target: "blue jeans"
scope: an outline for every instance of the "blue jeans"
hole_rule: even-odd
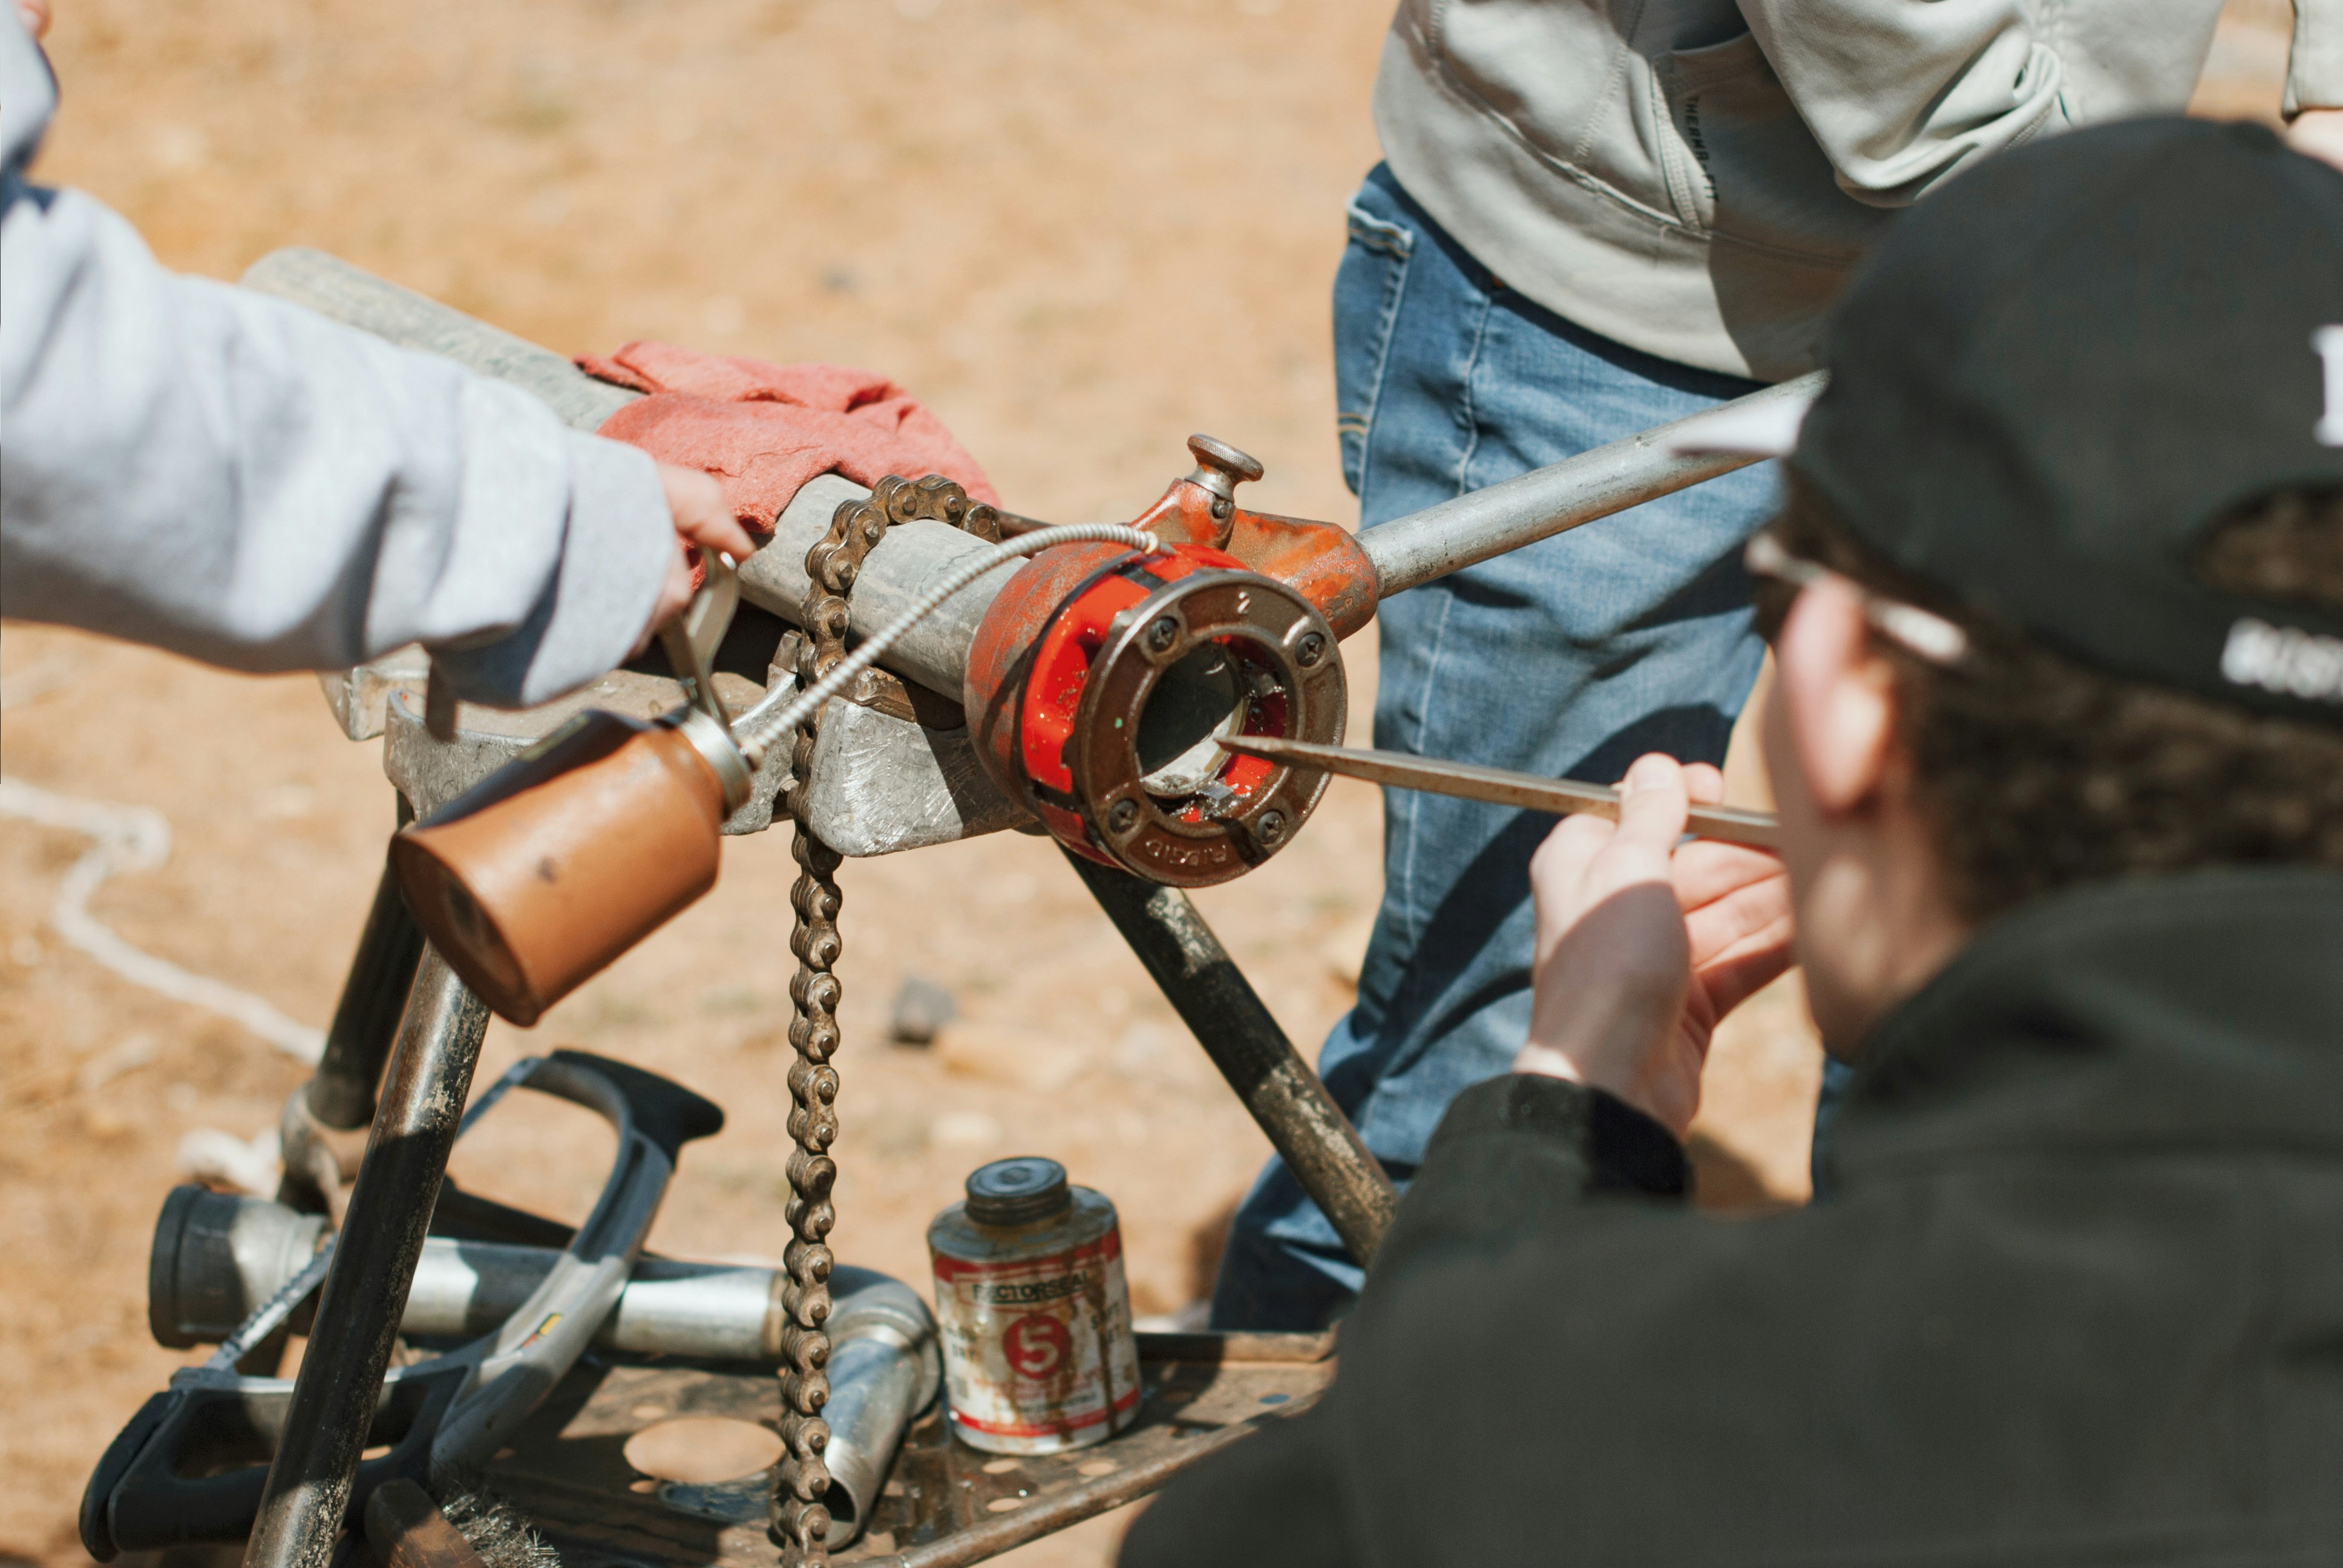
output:
[[[1437,580],[1383,604],[1375,746],[1607,783],[1647,750],[1717,763],[1762,662],[1739,547],[1776,506],[1777,482],[1769,464],[1708,482]],[[1378,166],[1355,196],[1333,299],[1340,436],[1346,475],[1368,528],[1755,390],[1756,384],[1657,359],[1581,328],[1514,294],[1459,246]],[[1320,1074],[1396,1181],[1406,1181],[1451,1098],[1507,1069],[1527,1030],[1533,929],[1526,866],[1554,818],[1394,789],[1385,792],[1385,888],[1352,1010],[1332,1030],[1320,1056]],[[1215,1328],[1315,1329],[1340,1314],[1361,1284],[1361,1272],[1282,1163],[1272,1159],[1240,1208],[1214,1292]]]

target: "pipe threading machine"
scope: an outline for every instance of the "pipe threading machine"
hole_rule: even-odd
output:
[[[1051,836],[1357,1259],[1370,1261],[1395,1200],[1391,1183],[1184,894],[1248,872],[1292,841],[1324,792],[1324,772],[1225,748],[1223,739],[1340,742],[1348,697],[1339,646],[1392,594],[1744,465],[1745,456],[1676,452],[1666,426],[1362,533],[1241,506],[1262,465],[1212,437],[1190,440],[1194,467],[1128,525],[1004,558],[1043,526],[976,503],[942,478],[809,482],[664,652],[548,707],[514,715],[456,704],[413,649],[325,679],[329,705],[352,739],[381,736],[407,843],[466,821],[498,854],[526,828],[531,761],[598,722],[612,757],[642,735],[675,734],[661,766],[678,769],[707,833],[758,832],[785,812],[796,829],[790,1240],[775,1270],[654,1261],[640,1244],[682,1145],[721,1124],[715,1106],[654,1075],[568,1051],[521,1064],[469,1113],[518,1085],[588,1103],[620,1130],[620,1155],[594,1213],[577,1230],[477,1198],[445,1180],[490,1005],[522,1019],[713,883],[713,847],[626,931],[534,939],[569,967],[543,983],[500,986],[473,961],[491,916],[446,863],[380,884],[316,1075],[285,1110],[285,1186],[276,1205],[176,1194],[158,1230],[150,1309],[165,1343],[221,1342],[125,1428],[89,1483],[82,1534],[93,1556],[197,1541],[244,1542],[247,1568],[322,1568],[385,1483],[486,1475],[570,1556],[678,1563],[854,1561],[920,1568],[974,1563],[1145,1494],[1184,1466],[1312,1400],[1332,1374],[1328,1335],[1141,1334],[1148,1392],[1139,1421],[1109,1442],[997,1473],[954,1446],[931,1409],[933,1329],[915,1292],[831,1260],[839,864],[1013,828]],[[244,280],[402,345],[439,353],[532,391],[572,426],[592,430],[635,393],[590,379],[564,358],[311,250],[268,256]],[[674,1413],[737,1415],[779,1432],[784,1452],[769,1470],[727,1484],[645,1483],[619,1455],[629,1433]],[[564,852],[586,869],[615,835],[576,829],[590,809],[572,805]],[[827,678],[838,689],[779,734],[757,727]],[[1750,408],[1811,398],[1810,377],[1743,399]],[[308,1334],[296,1377],[273,1375],[287,1331]],[[439,1353],[392,1369],[402,1333]],[[371,1129],[350,1179],[336,1149]]]

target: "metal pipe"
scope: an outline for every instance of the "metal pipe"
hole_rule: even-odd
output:
[[[588,377],[565,357],[415,292],[391,283],[327,253],[303,246],[273,251],[255,263],[241,278],[243,286],[292,300],[330,318],[361,328],[395,345],[440,355],[479,373],[518,385],[545,401],[567,424],[590,431],[642,394]]]
[[[177,1348],[220,1341],[297,1273],[323,1241],[325,1220],[272,1201],[184,1186],[174,1190],[158,1221],[149,1268],[149,1319],[158,1342]],[[663,1353],[750,1362],[778,1359],[781,1327],[773,1268],[646,1258],[637,1261],[617,1307],[598,1326],[595,1343],[628,1353]],[[406,1337],[470,1340],[495,1331],[541,1285],[561,1254],[561,1248],[431,1235],[423,1243],[397,1329]]]
[[[1318,1077],[1310,1070],[1183,891],[1158,886],[1069,853],[1067,858],[1310,1196],[1326,1214],[1345,1246],[1363,1267],[1371,1261],[1398,1199],[1393,1183]]]
[[[1376,568],[1381,598],[1746,465],[1755,459],[1736,455],[1677,456],[1665,447],[1679,420],[1363,531],[1358,538]],[[290,249],[266,256],[245,275],[245,286],[278,295],[406,347],[426,349],[534,391],[576,428],[593,429],[639,394],[594,380],[558,355],[315,250]],[[942,523],[921,521],[894,527],[866,558],[850,598],[851,628],[859,638],[873,634],[984,545]],[[741,568],[742,597],[795,624],[806,594],[805,555],[825,532],[840,501],[867,497],[864,487],[829,474],[808,483],[781,514],[772,538]],[[882,667],[934,690],[959,693],[970,644],[993,597],[1016,569],[1007,564],[952,599],[890,650]],[[1753,409],[1811,398],[1822,377],[1818,371],[1739,399],[1725,407]]]
[[[307,1089],[307,1109],[325,1128],[347,1131],[367,1126],[373,1117],[377,1088],[395,1040],[425,943],[387,864],[377,887],[315,1073]],[[410,816],[401,797],[401,819]]]
[[[830,1342],[828,1373],[830,1393],[822,1412],[830,1434],[822,1457],[833,1481],[827,1504],[832,1521],[827,1542],[833,1549],[850,1543],[867,1527],[905,1432],[913,1418],[934,1400],[941,1382],[941,1356],[935,1324],[927,1304],[911,1286],[871,1271],[840,1265],[831,1273],[832,1311],[825,1328]]]
[[[1741,454],[1678,455],[1668,448],[1671,437],[1691,420],[1680,419],[1364,530],[1357,537],[1379,574],[1379,598],[1387,598],[1467,567],[1758,461]],[[1812,400],[1825,374],[1817,371],[1745,397],[1724,407],[1745,412]],[[1692,417],[1714,418],[1716,409]]]
[[[420,961],[348,1207],[343,1232],[297,1376],[244,1562],[246,1568],[327,1568],[344,1515],[429,1219],[468,1092],[489,1014],[433,950]]]
[[[438,354],[479,373],[514,383],[541,398],[569,426],[590,432],[641,394],[590,377],[563,357],[319,251],[297,247],[272,252],[253,265],[241,280],[245,286],[282,297],[403,347]],[[892,528],[866,560],[851,598],[851,628],[860,638],[876,632],[969,558],[987,548],[984,542],[942,523],[920,521]],[[807,594],[804,558],[826,532],[840,503],[865,499],[870,491],[833,474],[810,480],[781,512],[770,538],[739,570],[742,597],[795,624]],[[969,646],[988,606],[1019,565],[1008,562],[918,626],[891,650],[884,667],[935,690],[958,695]]]
[[[617,1307],[601,1321],[593,1343],[631,1354],[666,1354],[751,1362],[778,1360],[779,1329],[774,1269],[644,1258],[635,1264]],[[400,1323],[401,1334],[428,1338],[471,1338],[494,1331],[544,1282],[559,1253],[554,1250],[508,1243],[433,1237],[426,1241]]]

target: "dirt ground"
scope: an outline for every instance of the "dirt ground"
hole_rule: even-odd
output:
[[[1325,303],[1348,192],[1377,156],[1365,109],[1385,8],[1329,0],[1192,0],[1138,8],[1107,0],[521,0],[369,5],[349,0],[62,0],[53,44],[65,103],[40,173],[92,190],[130,216],[170,265],[228,279],[272,247],[313,244],[565,351],[657,337],[729,352],[880,366],[934,402],[1020,511],[1062,519],[1129,517],[1185,465],[1184,436],[1209,429],[1264,458],[1263,508],[1351,520],[1332,433]],[[1204,1294],[1224,1219],[1267,1146],[1051,849],[1011,834],[846,868],[840,1254],[920,1282],[925,1222],[977,1162],[1018,1151],[1051,1154],[1121,1205],[1138,1312],[1173,1313]],[[191,1130],[263,1133],[304,1071],[238,1025],[134,988],[61,940],[49,911],[86,838],[0,818],[0,1563],[81,1563],[73,1511],[108,1437],[187,1354],[156,1348],[143,1322],[149,1227]],[[97,638],[14,624],[0,636],[5,772],[43,790],[160,810],[174,835],[167,863],[107,881],[91,908],[128,942],[324,1023],[372,889],[393,807],[376,747],[341,740],[308,678],[240,678]],[[728,1129],[687,1153],[652,1243],[679,1256],[774,1255],[782,1242],[789,856],[781,833],[732,842],[719,891],[526,1033],[496,1025],[480,1071],[569,1043],[669,1073],[725,1103]],[[1379,810],[1372,789],[1339,780],[1306,834],[1263,871],[1198,900],[1306,1052],[1345,1007],[1379,887]],[[1799,1201],[1817,1054],[1792,980],[1751,1003],[1718,1042],[1698,1142],[1704,1200],[1735,1206]],[[521,1096],[458,1151],[457,1173],[475,1189],[574,1219],[590,1197],[608,1141],[590,1117]],[[2200,108],[2272,118],[2288,26],[2284,0],[2239,0],[2224,24]],[[950,987],[967,1021],[927,1050],[884,1043],[889,999],[914,973]],[[1110,1517],[1011,1558],[1026,1568],[1104,1563],[1122,1524]],[[1365,638],[1351,650],[1363,736],[1373,661]],[[1763,796],[1744,748],[1735,789]]]

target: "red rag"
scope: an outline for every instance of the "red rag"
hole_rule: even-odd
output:
[[[647,393],[609,417],[598,434],[639,447],[663,461],[707,471],[719,479],[739,521],[760,532],[771,532],[778,515],[807,481],[830,470],[867,487],[890,473],[914,478],[939,472],[960,484],[975,500],[997,505],[999,498],[981,468],[932,413],[889,378],[869,371],[820,364],[779,366],[749,358],[705,355],[663,342],[629,342],[608,358],[582,355],[575,361],[591,376]]]

